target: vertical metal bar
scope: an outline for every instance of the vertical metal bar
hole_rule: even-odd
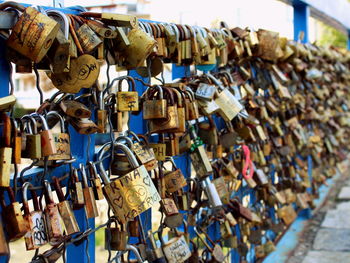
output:
[[[350,50],[350,30],[348,30],[348,34],[347,43],[347,49]]]
[[[300,1],[294,1],[293,4],[293,11],[294,17],[293,21],[294,25],[294,40],[299,40],[299,36],[302,31],[304,33],[304,37],[302,41],[302,43],[308,43],[309,41],[309,20],[310,10],[308,5]]]

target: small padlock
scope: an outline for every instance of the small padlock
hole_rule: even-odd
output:
[[[67,118],[68,121],[78,133],[87,135],[89,134],[93,134],[97,132],[98,132],[99,129],[97,125],[91,120],[86,118],[82,119],[72,118]]]
[[[84,197],[83,190],[83,186],[81,181],[79,181],[78,170],[74,168],[73,167],[72,175],[71,180],[72,178],[73,186],[70,190],[73,207],[74,210],[78,210],[84,207],[85,202]]]
[[[171,194],[181,189],[187,185],[186,179],[180,169],[177,168],[173,158],[167,158],[166,161],[170,161],[172,167],[171,171],[164,171],[164,182],[166,190],[169,194]]]
[[[75,217],[74,213],[72,209],[72,204],[67,200],[66,200],[64,195],[59,181],[57,177],[53,177],[53,180],[54,186],[59,202],[57,205],[60,215],[63,221],[63,222],[66,232],[67,235],[72,235],[77,233],[80,231],[79,226]]]
[[[118,224],[116,220],[111,218],[109,221],[107,226],[105,230],[105,249],[107,250],[122,251],[126,249],[127,243],[127,232],[118,227]],[[111,227],[112,223],[114,223],[116,227]]]
[[[42,155],[43,157],[47,157],[49,156],[57,153],[56,147],[54,142],[54,138],[52,134],[52,132],[49,128],[46,120],[43,115],[35,114],[31,115],[35,118],[39,118],[40,120],[42,125],[40,134],[41,140]]]
[[[95,194],[95,199],[98,200],[103,200],[104,198],[101,181],[97,172],[96,166],[92,161],[88,162],[89,172],[91,178],[92,178],[94,194]]]
[[[196,227],[194,227],[194,230],[196,234],[206,247],[211,253],[213,258],[215,261],[216,262],[223,262],[225,258],[223,252],[223,251],[220,245],[213,242],[209,236],[206,232],[202,231],[200,232],[202,233],[206,236],[207,240],[211,243],[213,247],[210,246],[202,236],[201,236]]]
[[[65,123],[62,117],[58,112],[54,111],[53,111],[48,112],[46,116],[47,120],[50,116],[54,116],[60,120],[60,124],[61,132],[59,133],[53,133],[53,137],[56,150],[56,153],[49,156],[48,160],[67,160],[71,159],[70,142],[70,137],[68,133],[66,131]]]
[[[10,177],[11,171],[10,173],[12,155],[11,138],[11,120],[9,116],[4,112],[0,112],[0,121],[2,122],[3,126],[3,136],[0,149],[0,186],[5,187],[11,186],[10,185]]]
[[[167,117],[167,102],[163,97],[163,90],[161,86],[155,86],[154,90],[157,92],[152,92],[151,88],[146,91],[145,96],[145,100],[143,103],[143,117],[145,120],[154,119],[163,119]]]
[[[65,114],[71,117],[78,118],[90,118],[91,116],[91,111],[83,104],[77,101],[73,100],[62,100],[59,104],[60,107]]]
[[[166,263],[167,261],[164,255],[162,248],[157,246],[156,241],[153,235],[152,230],[149,230],[148,233],[148,237],[150,241],[152,249],[153,250],[149,250],[147,254],[148,254],[148,259],[152,262],[162,263]]]
[[[61,219],[59,211],[56,203],[54,202],[51,188],[50,183],[46,180],[44,181],[45,189],[45,198],[46,206],[44,210],[46,225],[47,223],[48,240],[51,245],[55,245],[63,241],[64,236],[63,231],[63,227],[61,224]]]
[[[22,187],[23,202],[24,214],[23,216],[29,226],[29,230],[24,237],[25,239],[26,249],[29,250],[37,249],[44,245],[48,243],[48,236],[46,230],[46,224],[45,217],[39,204],[35,191],[31,191],[34,208],[34,211],[30,212],[29,210],[28,197],[27,193],[29,187],[32,187],[32,184],[28,182],[25,182]]]
[[[135,88],[135,82],[133,78],[131,77],[127,77],[125,78],[124,78],[118,82],[117,101],[117,109],[119,112],[132,111],[138,111],[139,109],[139,102],[138,93]],[[131,91],[122,91],[122,80],[126,79],[129,85],[129,90],[131,87]]]
[[[8,237],[10,241],[14,241],[22,237],[30,230],[28,223],[24,218],[21,211],[21,207],[19,203],[20,202],[16,202],[14,193],[11,187],[6,187],[1,191],[1,195],[2,215],[5,227]],[[5,203],[4,191],[7,191],[11,204],[7,205]]]
[[[23,124],[28,124],[26,125],[27,131],[27,133],[25,133],[25,148],[23,152],[22,153],[23,158],[38,159],[42,158],[41,138],[40,134],[38,134],[37,128],[37,124],[34,118],[33,118],[28,115],[24,115],[21,120]]]
[[[87,175],[85,170],[85,166],[82,164],[80,164],[80,170],[82,175],[83,187],[83,192],[85,203],[85,209],[87,218],[93,218],[98,217],[99,213],[98,212],[97,206],[93,190],[93,187],[90,187],[88,183],[88,180]]]

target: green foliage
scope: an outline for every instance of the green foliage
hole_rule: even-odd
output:
[[[104,229],[100,229],[96,231],[95,234],[95,246],[104,246]]]
[[[324,46],[328,46],[333,45],[333,46],[346,48],[347,46],[347,36],[334,28],[320,22],[321,34],[321,38],[317,41],[319,45]]]

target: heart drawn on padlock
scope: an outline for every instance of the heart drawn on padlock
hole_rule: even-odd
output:
[[[113,201],[113,203],[114,203],[120,208],[124,207],[123,206],[124,199],[122,195],[119,195],[119,197],[115,197]]]
[[[71,59],[70,71],[66,73],[58,73],[60,74],[49,73],[48,75],[51,79],[55,87],[60,90],[64,92],[73,93],[77,93],[83,88],[90,88],[96,81],[99,75],[100,67],[98,61],[91,55],[87,54],[80,56],[76,59]]]

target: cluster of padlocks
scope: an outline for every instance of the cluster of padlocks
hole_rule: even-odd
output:
[[[12,2],[0,3],[0,10],[18,13],[18,20],[12,29],[0,33],[7,38],[7,57],[16,67],[17,72],[45,71],[59,92],[41,104],[37,111],[18,118],[10,117],[16,98],[12,88],[9,96],[0,99],[2,134],[0,153],[0,174],[2,227],[0,227],[0,255],[9,255],[8,242],[24,237],[26,250],[35,250],[48,243],[54,247],[35,256],[32,262],[55,262],[64,252],[66,246],[72,246],[100,228],[105,227],[105,248],[117,254],[107,262],[122,261],[133,262],[124,255],[131,251],[139,262],[224,262],[233,249],[238,252],[243,263],[247,253],[253,248],[256,259],[263,258],[275,249],[274,239],[283,233],[294,220],[300,210],[313,208],[313,200],[318,194],[318,189],[328,177],[335,176],[337,164],[346,159],[349,142],[349,70],[350,54],[346,51],[334,48],[324,48],[288,40],[271,31],[230,28],[223,22],[219,30],[175,24],[142,22],[132,16],[102,13],[81,12],[75,15],[68,15],[56,10],[39,11],[33,7],[24,7]],[[68,124],[85,137],[95,133],[110,133],[109,140],[85,163],[78,163],[70,149],[75,142],[70,140]],[[188,76],[171,83],[150,84],[145,78],[156,77],[163,71],[163,63],[172,63],[183,66],[195,65],[202,73],[192,70]],[[95,200],[107,199],[110,210],[106,224],[81,232],[73,210],[85,209],[86,218],[93,218],[108,211],[99,211]],[[100,64],[116,65],[116,70],[136,70],[143,79],[124,76],[108,81],[106,85],[99,85]],[[160,203],[162,217],[156,233],[142,229],[146,219],[140,214]],[[131,114],[141,114],[147,125],[147,134],[136,134],[125,125]],[[193,173],[189,174],[176,167],[176,157],[182,155],[190,159]],[[38,166],[43,168],[32,185],[23,173]],[[61,166],[69,166],[69,173],[54,177],[47,176],[51,170]],[[219,238],[213,240],[206,231],[213,223],[218,225]],[[19,172],[17,168],[22,158],[33,159],[32,165]],[[138,81],[148,87],[140,97],[136,87]],[[250,202],[241,197],[249,190]],[[30,211],[28,200],[32,199],[34,210]],[[60,132],[51,131],[55,125],[60,126]],[[128,242],[132,236],[138,238],[138,242]],[[12,164],[15,169],[14,177],[10,177]],[[59,200],[55,204],[54,190]]]

